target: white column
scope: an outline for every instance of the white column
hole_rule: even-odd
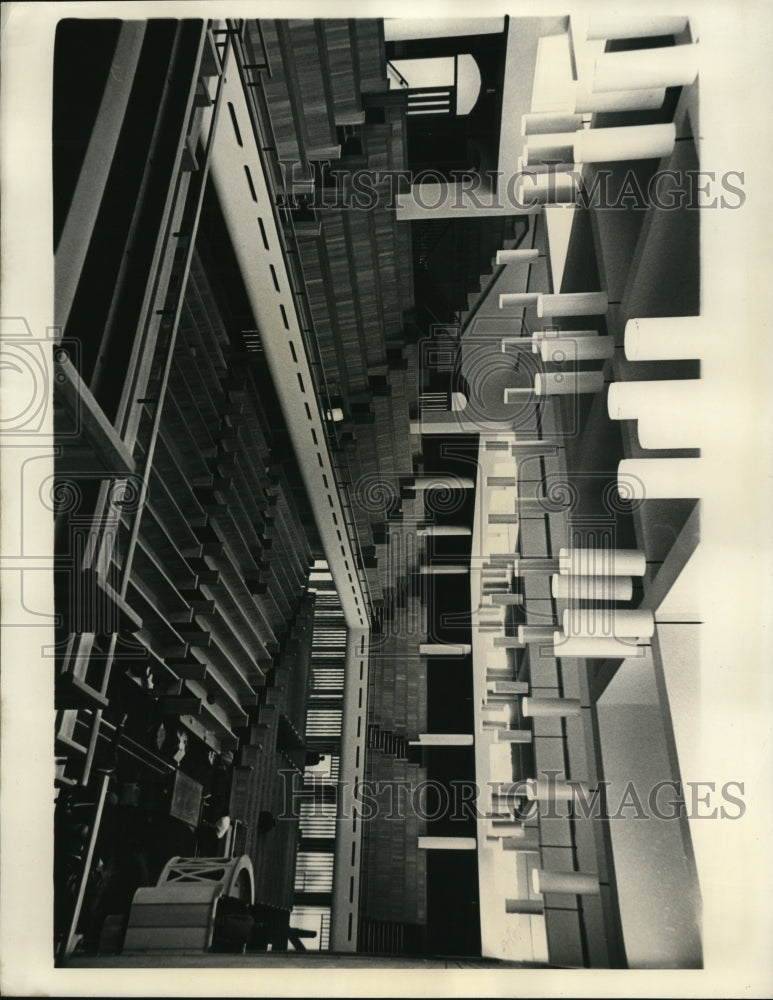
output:
[[[510,452],[516,458],[536,455],[553,454],[560,443],[554,440],[531,440],[517,441],[510,443]]]
[[[498,636],[494,638],[493,643],[495,648],[524,648],[524,643],[518,637],[502,636]]]
[[[422,575],[457,575],[467,573],[470,567],[460,564],[452,564],[432,563],[432,564],[420,566],[420,571]]]
[[[674,16],[661,14],[635,13],[617,9],[612,15],[593,14],[589,17],[587,35],[588,40],[604,40],[634,38],[655,37],[681,34],[687,29],[688,18],[684,16]]]
[[[499,308],[516,307],[520,308],[533,307],[537,304],[540,293],[532,292],[526,292],[524,293],[508,293],[500,294],[499,299]]]
[[[436,474],[425,474],[414,477],[414,484],[408,488],[416,490],[445,489],[457,489],[466,490],[473,489],[475,484],[472,478],[460,477],[452,475]]]
[[[695,379],[654,380],[650,381],[616,382],[611,384],[608,402],[608,411],[611,419],[637,419],[643,416],[670,410],[674,416],[681,415],[700,408],[705,396],[705,387],[701,380]]]
[[[472,746],[474,742],[474,738],[472,734],[451,734],[429,733],[421,733],[416,741],[409,741],[410,746],[446,747]]]
[[[496,253],[496,264],[499,266],[520,263],[529,263],[539,259],[539,249],[525,249],[501,250]]]
[[[565,780],[554,778],[549,780],[545,778],[538,779],[529,779],[524,782],[526,798],[531,801],[554,802],[563,802],[572,801],[576,795],[583,794],[586,799],[588,798],[588,787],[585,781],[574,781],[570,784]]]
[[[498,799],[507,801],[514,796],[524,796],[526,788],[524,781],[508,782],[496,783],[492,782],[492,798],[496,796]]]
[[[641,448],[648,450],[700,448],[705,438],[705,419],[702,410],[684,411],[681,407],[676,419],[674,412],[664,411],[647,412],[639,417],[637,427],[637,434]]]
[[[653,611],[645,609],[620,609],[612,607],[601,608],[587,607],[566,609],[563,613],[563,631],[565,635],[583,637],[618,636],[644,638],[649,638],[654,634],[655,624]]]
[[[614,339],[610,336],[598,336],[590,338],[586,337],[575,340],[564,337],[560,339],[542,340],[540,347],[541,359],[545,362],[564,363],[576,360],[601,360],[613,358],[615,349]]]
[[[516,730],[501,728],[496,731],[496,738],[498,742],[507,743],[530,744],[532,741],[532,734],[530,730]]]
[[[588,394],[600,392],[604,386],[604,376],[602,371],[590,371],[586,372],[557,372],[535,374],[534,390],[537,396]]]
[[[591,129],[577,133],[574,146],[574,157],[577,163],[593,163],[658,158],[669,156],[673,151],[676,138],[676,128],[673,122],[660,124]]]
[[[537,828],[525,828],[521,821],[511,816],[506,817],[490,818],[488,823],[487,836],[496,839],[502,840],[506,838],[518,841],[520,850],[537,850],[539,846],[539,840]]]
[[[519,203],[526,205],[553,203],[570,203],[575,199],[579,181],[578,175],[570,171],[564,170],[533,171],[530,166],[518,176],[516,196]]]
[[[486,698],[483,703],[486,710],[491,711],[501,710],[503,706],[507,706],[512,704],[513,698],[511,694],[491,692],[490,690],[486,692]]]
[[[657,109],[661,107],[665,99],[665,88],[641,89],[614,91],[602,93],[595,93],[578,82],[575,88],[574,106],[577,113],[597,113]]]
[[[533,157],[530,163],[525,163],[523,155],[516,160],[516,175],[522,175],[526,173],[531,174],[541,174],[565,172],[576,169],[572,163],[557,163],[554,158],[546,158],[544,162]],[[523,180],[519,177],[516,177],[516,183],[520,184]]]
[[[559,568],[559,560],[551,557],[521,557],[515,554],[511,557],[513,560],[512,565],[512,572],[514,576],[521,576],[529,574],[539,574],[556,572]]]
[[[630,361],[676,360],[687,359],[700,359],[703,355],[706,343],[706,320],[699,316],[686,316],[688,317],[636,318],[626,322],[624,342],[625,356]]]
[[[613,601],[626,601],[631,599],[633,591],[632,581],[630,577],[598,577],[569,575],[565,576],[554,574],[551,578],[551,590],[553,597],[568,600]]]
[[[530,135],[527,142],[523,147],[523,161],[526,166],[546,160],[555,161],[566,163],[572,162],[572,153],[576,130],[557,133]]]
[[[503,402],[506,404],[516,404],[522,401],[527,397],[533,396],[533,388],[519,388],[505,388],[503,394]]]
[[[517,481],[515,477],[487,476],[486,483],[487,487],[515,487]]]
[[[513,682],[513,676],[512,669],[507,665],[503,659],[495,659],[495,666],[488,665],[486,672],[486,680],[491,683],[498,682]]]
[[[540,293],[537,305],[537,314],[540,318],[547,317],[601,315],[606,313],[608,306],[608,297],[606,292],[600,291],[596,292],[553,294]]]
[[[597,875],[572,871],[566,871],[560,872],[534,868],[532,872],[532,887],[535,892],[543,894],[600,895],[600,889]]]
[[[562,575],[572,574],[578,576],[643,576],[646,571],[646,555],[643,551],[626,549],[568,548],[559,548],[558,568]]]
[[[540,642],[551,642],[552,644],[555,629],[554,625],[537,626],[533,625],[527,625],[525,626],[518,626],[518,637],[523,643]]]
[[[623,638],[605,636],[601,637],[567,637],[563,632],[557,631],[554,634],[554,656],[559,657],[602,658],[621,658],[638,657],[643,655],[643,647],[638,644],[635,637]]]
[[[482,700],[481,705],[482,711],[502,714],[502,709],[512,705],[512,699],[508,696],[490,695],[488,700]],[[500,721],[499,725],[505,725],[504,721]]]
[[[502,337],[500,343],[501,353],[506,354],[511,347],[521,350],[527,349],[531,341],[528,337],[517,335],[519,336],[514,336]]]
[[[559,698],[544,698],[522,697],[521,702],[521,711],[523,716],[527,718],[554,718],[577,717],[582,714],[581,702],[577,699]]]
[[[504,850],[508,851],[512,850],[521,851],[535,851],[539,849],[539,840],[538,831],[534,828],[526,828],[520,827],[524,834],[518,835],[515,830],[509,832],[504,830],[490,833],[490,835],[500,840],[500,847]]]
[[[641,447],[647,449],[697,448],[701,446],[705,436],[705,425],[703,403],[705,396],[705,386],[699,379],[625,383],[612,383],[607,402],[608,411],[612,419],[638,419],[637,433]]]
[[[519,899],[507,898],[505,901],[505,912],[508,914],[542,914],[544,911],[544,905],[542,900],[526,899]]]
[[[618,487],[622,495],[629,499],[696,499],[702,496],[704,489],[702,466],[701,460],[696,458],[671,458],[669,459],[632,459],[622,460],[618,466]]]
[[[471,528],[460,526],[436,525],[429,525],[425,527],[418,529],[417,535],[427,537],[465,537],[471,535]]]
[[[419,655],[428,657],[439,656],[445,657],[470,655],[472,648],[470,644],[451,644],[429,643],[421,643],[419,647]]]
[[[468,190],[467,185],[461,182],[440,184],[431,182],[413,184],[409,192],[398,194],[396,201],[396,217],[398,221],[409,221],[419,219],[427,219],[478,218],[482,215],[489,217],[511,215],[528,216],[540,212],[538,207],[528,208],[514,205],[507,199],[485,198],[481,201],[480,196],[473,191]]]
[[[582,115],[563,112],[530,112],[521,115],[521,134],[528,136],[543,134],[549,134],[573,132],[582,127]]]
[[[494,680],[489,683],[489,691],[496,694],[524,695],[528,693],[528,683],[510,680]]]
[[[560,339],[584,339],[589,337],[598,338],[599,334],[597,329],[581,330],[557,330],[535,330],[531,336],[531,343],[532,353],[540,353],[543,344],[547,341],[554,341]]]
[[[475,837],[450,837],[420,836],[418,839],[418,845],[419,849],[428,850],[475,850],[477,846],[477,841]]]
[[[645,89],[680,86],[688,86],[695,82],[699,69],[698,45],[693,44],[603,54],[594,58],[593,89],[596,93],[631,89]]]
[[[510,513],[488,513],[488,524],[509,524],[518,522],[518,515],[514,512]]]

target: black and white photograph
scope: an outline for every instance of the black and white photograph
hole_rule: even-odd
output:
[[[620,996],[771,996],[771,860],[771,536],[770,185],[773,12],[764,4],[363,5],[349,8],[223,0],[186,3],[7,3],[2,14],[0,384],[2,667],[2,990],[17,995]]]

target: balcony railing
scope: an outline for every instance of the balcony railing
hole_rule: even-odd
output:
[[[336,422],[326,418],[327,402],[335,395],[326,373],[311,311],[308,301],[299,245],[291,212],[287,207],[280,208],[276,205],[284,196],[283,174],[267,111],[262,109],[257,95],[261,85],[260,70],[255,68],[244,47],[243,32],[238,23],[229,21],[235,59],[244,87],[255,140],[267,182],[272,194],[272,209],[300,323],[301,331],[314,383],[315,399],[325,432],[332,463],[336,474],[336,488],[344,517],[346,530],[353,550],[358,578],[371,622],[376,621],[376,612],[365,569],[362,548],[358,534],[350,488],[353,478]]]

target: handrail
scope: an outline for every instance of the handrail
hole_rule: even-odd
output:
[[[141,477],[144,489],[148,487],[160,425],[164,399],[171,368],[186,281],[183,280],[177,293],[166,345],[156,344],[156,350],[163,360],[157,396],[150,404],[154,407]],[[106,773],[102,777],[86,856],[79,875],[76,899],[66,933],[61,943],[59,958],[66,958],[73,949],[77,925],[80,918],[107,792],[110,775]],[[179,161],[172,182],[175,200],[181,197],[185,199],[186,211],[190,204],[195,224],[198,220],[203,202],[210,153],[219,109],[226,55],[225,51],[211,113],[212,119],[204,162],[198,173],[198,188],[192,188],[181,195],[181,179],[184,169]],[[127,551],[121,570],[119,596],[125,600],[130,580],[133,557],[138,543],[143,506],[139,503],[132,519]],[[100,706],[93,712],[90,725],[90,735],[80,783],[86,785],[89,779],[101,731],[111,725],[103,716],[103,710]],[[115,645],[113,640],[102,676],[101,693],[106,694],[114,663]],[[186,280],[192,257],[194,241],[190,240],[172,253],[183,257],[183,268]],[[149,322],[150,310],[162,293],[165,298],[170,294],[168,289],[160,289],[158,273],[153,276],[153,291],[145,321]],[[171,216],[167,219],[164,244],[169,246],[172,224]],[[185,134],[189,135],[194,119],[192,103],[186,124]],[[210,29],[206,26],[199,42],[199,59],[206,34]],[[192,79],[189,97],[191,102],[196,79]],[[120,737],[120,727],[113,727],[115,740]]]
[[[410,86],[407,80],[401,73],[394,65],[391,60],[387,60],[387,68],[392,70],[398,78],[401,86],[407,88]]]
[[[266,129],[255,100],[253,89],[247,79],[248,73],[241,35],[236,30],[232,35],[234,58],[243,84],[257,151],[265,176],[273,195],[271,207],[292,289],[295,307],[303,321],[300,328],[315,386],[315,400],[328,443],[331,447],[331,460],[334,468],[339,473],[342,459],[350,482],[351,473],[335,424],[328,420],[322,410],[319,400],[332,398],[311,312],[305,299],[307,295],[299,246],[292,219],[282,216],[276,202],[275,176],[281,176],[281,165],[274,145],[263,145],[263,133]],[[348,537],[354,551],[358,578],[371,622],[375,622],[375,607],[365,571],[364,559],[354,517],[352,501],[347,487],[336,474],[336,490],[345,516]],[[270,154],[276,158],[276,163],[268,163]],[[288,236],[295,245],[288,247]],[[296,269],[300,271],[300,277],[295,274]]]
[[[471,310],[460,332],[460,337],[464,334],[470,324],[486,301],[506,269],[507,265],[499,265],[488,283],[486,288],[480,296]],[[531,231],[533,244],[535,232],[532,229],[530,221],[527,216],[527,227],[519,239],[517,240],[513,249],[519,248]]]

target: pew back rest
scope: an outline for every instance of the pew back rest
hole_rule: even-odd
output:
[[[134,895],[122,952],[155,952],[206,951],[211,947],[217,903],[222,894],[223,886],[219,884],[197,882],[181,884],[169,883],[138,889]]]

